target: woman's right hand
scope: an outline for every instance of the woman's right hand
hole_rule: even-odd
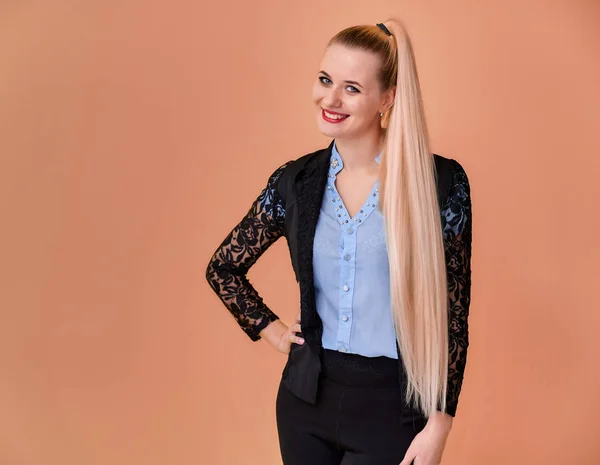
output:
[[[285,330],[281,335],[278,341],[276,342],[275,347],[278,351],[284,354],[288,354],[290,352],[292,343],[300,344],[300,345],[304,343],[304,339],[301,337],[296,335],[296,333],[301,333],[301,313],[299,312],[294,323],[285,329]]]
[[[299,312],[294,323],[289,327],[283,323],[279,318],[271,322],[259,333],[260,337],[264,339],[279,352],[286,354],[290,353],[291,343],[304,344],[304,340],[301,336],[297,336],[296,332],[301,333],[300,316]]]

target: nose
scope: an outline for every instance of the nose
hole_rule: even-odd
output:
[[[330,88],[332,89],[329,89],[326,95],[323,100],[325,104],[326,107],[330,108],[339,107],[341,103],[339,92],[340,91],[335,88]]]

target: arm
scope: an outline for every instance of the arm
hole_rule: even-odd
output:
[[[285,234],[285,205],[277,190],[277,185],[281,175],[290,162],[286,162],[272,173],[266,185],[252,205],[247,213],[220,244],[209,261],[206,271],[206,279],[211,287],[236,320],[240,327],[253,342],[261,339],[260,333],[272,322],[280,318],[266,306],[263,300],[246,276],[249,270],[262,254],[278,239]],[[269,334],[279,328],[275,325],[271,325]]]
[[[472,224],[470,186],[466,173],[460,164],[456,163],[452,183],[444,209],[442,213],[445,219],[443,226],[443,235],[447,270],[448,292],[448,335],[449,339],[448,370],[448,383],[446,399],[446,412],[442,414],[440,402],[437,412],[430,416],[427,424],[429,428],[440,432],[442,439],[447,436],[451,428],[455,416],[465,370],[468,344],[468,318],[470,303],[471,281],[471,258]]]
[[[451,417],[455,416],[466,365],[468,341],[468,322],[471,288],[471,260],[472,220],[470,187],[467,175],[462,166],[457,162],[445,212],[446,223],[443,231],[446,256],[449,299],[448,308],[449,346],[448,386],[446,400],[446,411]]]

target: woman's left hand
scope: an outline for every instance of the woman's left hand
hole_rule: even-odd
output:
[[[452,423],[452,419],[448,415],[440,413],[441,414],[430,417],[424,429],[414,437],[402,461],[399,465],[440,465],[447,438],[449,434]]]

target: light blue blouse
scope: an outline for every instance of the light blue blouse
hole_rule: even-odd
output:
[[[326,188],[315,233],[313,261],[317,311],[323,323],[322,343],[324,348],[371,357],[384,356],[397,359],[396,340],[390,306],[389,269],[383,217],[377,207],[379,196],[377,179],[359,212],[351,218],[335,186],[336,175],[343,169],[343,162],[334,142]],[[375,158],[380,164],[381,153]]]

